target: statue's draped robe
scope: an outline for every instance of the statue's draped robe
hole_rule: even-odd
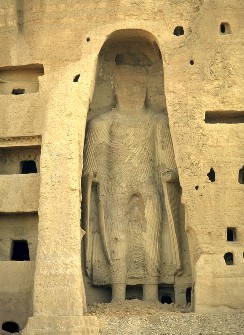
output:
[[[125,266],[126,284],[142,284],[151,282],[150,277],[157,277],[158,282],[170,282],[180,266],[178,231],[178,208],[179,204],[178,183],[164,183],[162,179],[162,173],[168,170],[176,171],[174,155],[171,138],[166,115],[150,112],[142,116],[133,115],[129,117],[114,110],[93,119],[88,123],[84,153],[83,186],[83,192],[84,212],[83,217],[86,233],[86,266],[88,274],[92,279],[93,283],[98,285],[111,284],[110,268],[117,262],[118,266],[118,272]],[[91,195],[87,190],[85,179],[89,174],[94,176],[94,181],[91,185]]]

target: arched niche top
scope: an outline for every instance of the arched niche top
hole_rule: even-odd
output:
[[[124,65],[145,67],[148,79],[147,94],[146,100],[150,108],[160,111],[166,111],[166,101],[164,93],[164,82],[162,56],[155,36],[149,32],[141,29],[122,29],[113,32],[109,35],[108,35],[99,52],[98,59],[94,92],[88,115],[88,121],[95,116],[110,111],[115,106],[116,100],[115,94],[112,83],[113,74],[115,70],[116,66]]]
[[[151,33],[145,30],[141,29],[119,29],[121,30],[117,30],[108,35],[102,47],[106,47],[106,44],[116,42],[117,40],[121,40],[136,39],[134,40],[140,39],[144,39],[151,42],[152,43],[156,42],[154,43],[158,44],[158,42],[155,36]]]

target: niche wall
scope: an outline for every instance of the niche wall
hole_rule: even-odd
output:
[[[164,92],[164,81],[162,61],[162,56],[154,37],[150,34],[141,30],[120,30],[111,34],[104,44],[99,54],[97,67],[96,80],[93,98],[91,102],[87,118],[87,122],[99,115],[110,111],[116,106],[116,98],[113,86],[111,84],[114,71],[117,66],[127,65],[146,68],[148,81],[146,103],[147,107],[156,112],[167,114],[166,98]],[[187,236],[185,230],[184,206],[181,205],[178,231],[180,238],[180,246],[183,269],[182,275],[175,280],[174,275],[168,275],[170,267],[169,254],[167,249],[168,243],[167,238],[163,238],[163,267],[165,272],[162,276],[159,286],[159,301],[169,304],[173,302],[184,305],[187,303],[186,294],[187,288],[191,287],[191,270]],[[92,286],[90,280],[86,274],[86,269],[83,270],[87,301],[89,305],[95,302],[110,302],[111,296],[111,289],[107,286]],[[131,285],[126,291],[127,299],[141,299],[142,291],[140,285],[135,286]],[[92,209],[91,216],[96,215],[96,209],[94,203],[94,199],[92,195],[91,202]],[[164,301],[163,296],[169,296],[167,302]],[[84,258],[82,264],[86,264]],[[85,251],[82,256],[85,258]]]
[[[3,214],[3,212],[0,216],[0,234],[1,238],[0,243],[0,261],[26,261],[29,259],[21,259],[24,252],[26,252],[26,244],[21,245],[17,246],[18,241],[24,241],[27,243],[29,258],[30,261],[35,259],[36,255],[37,241],[38,230],[37,232],[38,218],[37,213],[21,213]]]

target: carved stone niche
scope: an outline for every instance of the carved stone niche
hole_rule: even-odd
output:
[[[40,173],[40,159],[41,147],[37,145],[34,146],[30,146],[4,147],[0,148],[0,175],[19,174]]]
[[[43,65],[39,64],[28,64],[30,65],[14,66],[9,66],[0,68],[0,95],[8,95],[12,94],[15,95],[19,95],[31,93],[35,93],[39,91],[39,84],[38,77],[44,75],[44,70]]]
[[[164,91],[164,84],[162,58],[158,45],[150,34],[140,30],[121,30],[112,34],[104,44],[99,54],[96,84],[88,115],[84,153],[84,164],[82,182],[83,197],[82,206],[82,228],[86,231],[84,247],[85,283],[88,304],[94,302],[122,301],[126,299],[141,298],[146,301],[164,300],[160,298],[167,295],[169,285],[175,285],[171,301],[179,305],[186,304],[186,291],[191,285],[191,272],[187,239],[184,227],[184,208],[180,201],[181,192],[168,121],[166,101]]]

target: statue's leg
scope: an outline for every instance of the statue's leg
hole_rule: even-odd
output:
[[[126,235],[125,228],[121,225],[126,224],[125,215],[125,210],[122,196],[120,199],[119,194],[116,194],[117,198],[117,206],[112,210],[111,215],[112,228],[111,231],[111,245],[112,249],[111,258],[112,260],[110,268],[110,280],[112,288],[112,302],[120,302],[125,301],[126,295],[126,241]]]
[[[160,200],[156,195],[155,189],[150,192],[149,188],[147,192],[147,199],[145,211],[145,216],[147,224],[146,236],[145,251],[145,276],[143,288],[143,301],[154,302],[158,301],[158,295],[159,261],[159,230],[161,219],[161,207],[159,202]]]
[[[112,302],[121,302],[125,301],[126,293],[126,285],[124,284],[119,284],[116,283],[112,284]]]
[[[144,284],[143,287],[143,300],[149,302],[154,302],[158,301],[158,285],[157,283],[155,284]]]
[[[126,295],[126,258],[124,254],[124,250],[120,250],[120,252],[114,248],[113,251],[114,251],[112,259],[112,264],[110,268],[110,275],[112,286],[112,302],[120,302],[125,301]],[[118,241],[116,243],[122,244],[120,247],[122,248],[123,244]]]

